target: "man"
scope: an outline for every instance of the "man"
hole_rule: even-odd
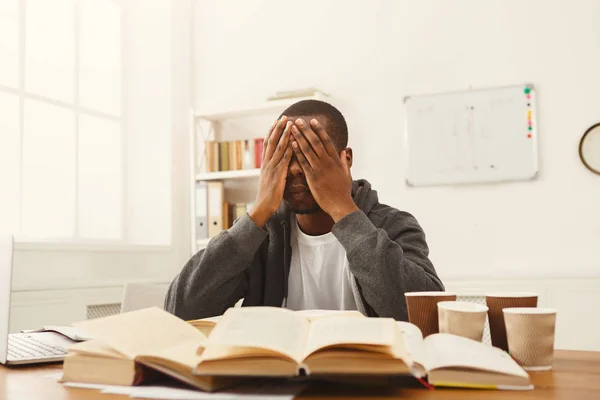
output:
[[[392,317],[398,320],[408,320],[404,292],[445,290],[428,257],[428,249],[422,229],[412,215],[380,203],[377,194],[366,180],[353,181],[350,172],[353,156],[352,149],[347,147],[348,132],[344,117],[336,108],[325,102],[306,99],[289,107],[271,128],[265,143],[262,166],[254,210],[240,218],[232,227],[212,239],[205,250],[198,253],[191,259],[171,284],[165,304],[167,310],[184,319],[194,319],[219,315],[244,297],[243,306],[273,306],[294,309],[320,309],[357,310],[368,316]]]

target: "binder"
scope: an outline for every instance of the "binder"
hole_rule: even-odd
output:
[[[223,181],[208,182],[208,220],[209,224],[208,229],[208,236],[212,238],[223,230],[223,206],[224,194]]]
[[[196,182],[195,204],[196,222],[196,239],[198,240],[208,238],[208,188],[206,182]]]
[[[243,164],[242,169],[255,169],[255,158],[254,151],[255,153],[254,144],[254,139],[244,140],[243,147]]]

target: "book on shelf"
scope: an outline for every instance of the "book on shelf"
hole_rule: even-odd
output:
[[[262,155],[262,147],[265,139],[251,139],[219,142],[215,141],[207,141],[205,148],[205,172],[214,172],[240,170],[255,169],[261,167]]]
[[[229,143],[227,142],[220,142],[219,145],[220,148],[219,153],[219,171],[228,171],[229,169]]]
[[[230,308],[221,318],[210,334],[210,344],[205,347],[194,373],[209,376],[280,376],[375,375],[412,375],[418,378],[426,377],[433,386],[473,387],[503,389],[530,389],[531,385],[528,374],[504,351],[470,339],[447,334],[435,334],[423,339],[418,328],[414,325],[386,318],[326,317],[311,320],[300,314],[286,309],[262,307]]]
[[[230,203],[226,201],[223,204],[223,229],[229,229],[237,219],[241,217],[246,213],[251,211],[255,203]]]
[[[260,138],[255,140],[255,148],[254,152],[255,158],[255,168],[261,168],[262,161],[263,155],[264,138]]]

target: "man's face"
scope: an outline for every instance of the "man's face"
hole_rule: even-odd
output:
[[[320,208],[310,191],[305,175],[297,159],[295,154],[293,154],[288,168],[288,172],[286,186],[284,193],[284,199],[291,208],[294,213],[299,214],[310,214],[319,211]],[[311,115],[307,116],[288,116],[290,121],[295,121],[299,118],[303,119],[308,126],[310,120],[314,118],[318,120],[321,125],[327,129],[328,125],[326,119],[321,116],[316,116]]]

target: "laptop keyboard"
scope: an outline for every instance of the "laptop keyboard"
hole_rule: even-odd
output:
[[[63,356],[67,354],[66,348],[51,346],[35,339],[30,336],[18,334],[10,334],[8,340],[8,359],[19,360],[24,360],[54,357]]]

